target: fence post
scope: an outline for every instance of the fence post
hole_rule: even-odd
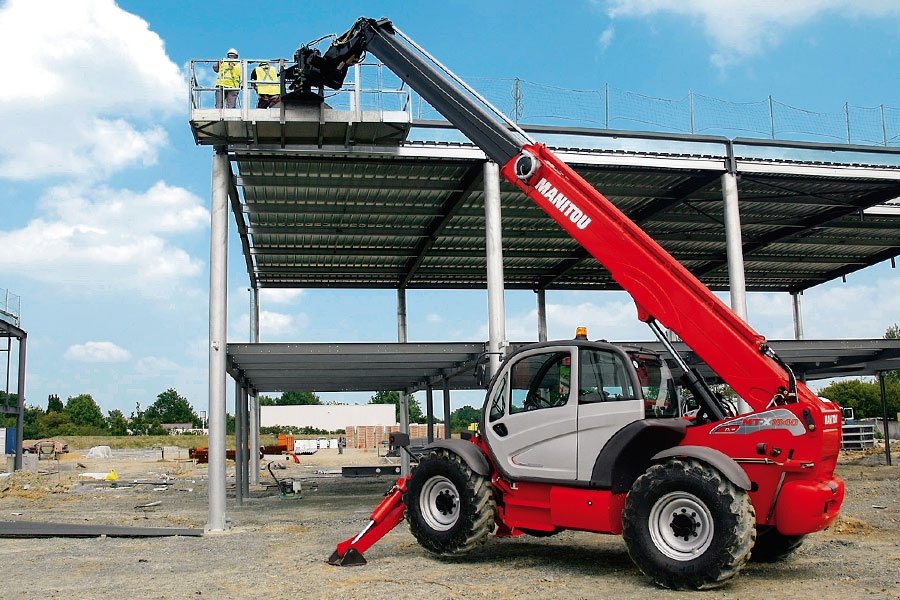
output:
[[[849,102],[845,102],[845,114],[847,130],[847,143],[851,145],[851,128],[850,121]]]
[[[879,105],[880,109],[882,125],[883,139],[883,144],[886,148],[888,144],[886,130],[886,125],[884,111],[884,104]]]
[[[774,115],[773,100],[771,95],[768,96],[770,115],[770,121],[771,135],[771,139],[775,140],[775,130]]]
[[[694,110],[694,104],[693,91],[689,89],[689,101],[690,123],[690,133],[693,134],[695,133]]]
[[[608,131],[609,127],[609,86],[608,81],[605,85],[605,127]]]

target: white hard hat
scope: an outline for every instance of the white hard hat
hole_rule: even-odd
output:
[[[227,56],[231,56],[232,54],[236,57],[240,56],[239,55],[237,50],[233,48],[230,48],[227,52]]]

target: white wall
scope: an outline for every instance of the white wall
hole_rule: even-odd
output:
[[[345,428],[349,426],[378,425],[395,425],[395,406],[391,404],[368,404],[364,405],[302,405],[280,406],[260,406],[260,427],[279,426],[310,427],[323,430],[332,431]]]

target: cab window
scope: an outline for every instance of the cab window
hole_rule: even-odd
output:
[[[505,413],[505,404],[508,376],[504,376],[502,380],[498,385],[491,402],[489,414],[489,420],[494,421],[502,417]]]
[[[565,405],[569,400],[571,373],[571,356],[569,352],[559,351],[555,352],[532,355],[521,360],[513,366],[510,372],[511,385],[510,414],[556,407]]]
[[[679,416],[680,410],[675,383],[671,373],[664,361],[655,356],[635,355],[632,359],[641,387],[645,405],[645,418],[669,418]]]
[[[637,398],[629,373],[622,358],[617,354],[607,351],[588,348],[583,348],[580,353],[579,403],[607,402],[612,401],[633,400]]]

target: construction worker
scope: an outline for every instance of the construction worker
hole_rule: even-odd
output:
[[[213,69],[218,75],[216,83],[216,108],[235,108],[241,83],[241,65],[238,53],[236,49],[230,47],[224,59],[213,64]]]
[[[280,94],[281,90],[278,73],[276,68],[270,66],[268,62],[263,61],[252,71],[250,79],[252,87],[256,90],[258,97],[258,101],[257,108],[265,108],[274,107],[278,105],[280,101]]]

